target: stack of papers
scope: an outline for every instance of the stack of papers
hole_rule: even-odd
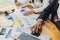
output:
[[[38,16],[36,15],[34,13],[30,15],[26,16],[23,15],[23,13],[27,12],[29,10],[28,8],[19,9],[15,11],[14,13],[12,13],[8,17],[5,17],[5,16],[1,16],[2,17],[2,19],[0,19],[1,23],[3,22],[3,24],[4,26],[0,27],[0,40],[14,40],[14,39],[17,39],[18,36],[23,32],[25,32],[29,34],[31,33],[31,30],[29,30],[30,27],[33,26],[36,21],[36,20]],[[49,36],[46,35],[44,36],[44,34],[41,34],[40,38],[43,40],[46,38],[46,40],[49,40]],[[14,22],[12,23],[12,26],[11,23],[8,22]],[[2,21],[3,19],[4,21]],[[7,25],[9,25],[8,27]],[[4,22],[6,22],[4,23]],[[5,20],[6,20],[6,21]],[[6,26],[5,25],[6,25]],[[11,25],[11,26],[10,25]]]
[[[7,27],[5,26],[11,26],[12,25],[12,21],[7,20],[5,16],[3,15],[4,14],[0,15],[0,24],[1,28],[3,26]]]

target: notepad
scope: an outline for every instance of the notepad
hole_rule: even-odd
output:
[[[38,16],[36,14],[32,14],[30,15],[22,17],[24,16],[22,16],[18,19],[21,20],[24,25],[24,27],[29,27],[34,25]]]
[[[13,20],[13,24],[19,24],[21,23],[17,20]]]

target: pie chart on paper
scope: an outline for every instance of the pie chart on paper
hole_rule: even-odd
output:
[[[6,7],[11,5],[14,4],[14,0],[0,0],[0,8]]]

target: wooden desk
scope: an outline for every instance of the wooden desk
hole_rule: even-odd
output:
[[[49,20],[47,20],[43,26],[42,29],[42,33],[49,35],[51,38],[51,40],[60,40],[60,32],[54,24]],[[15,5],[12,5],[12,6],[1,9],[0,10],[4,11],[4,10],[8,9],[7,10],[17,9]],[[33,7],[29,6],[28,6],[32,11]]]
[[[54,24],[49,20],[47,20],[43,26],[42,31],[43,33],[49,35],[51,38],[51,40],[60,40],[60,32]]]

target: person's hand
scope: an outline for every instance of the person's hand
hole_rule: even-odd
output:
[[[36,20],[38,21],[34,24],[36,25],[33,25],[31,29],[34,34],[36,31],[36,33],[40,33],[42,29],[43,21],[41,20]]]
[[[4,11],[0,11],[0,14],[4,14]]]
[[[33,11],[28,11],[22,15],[26,16],[29,15],[33,13]]]
[[[15,6],[20,6],[20,3],[18,2],[14,3],[17,5]]]

